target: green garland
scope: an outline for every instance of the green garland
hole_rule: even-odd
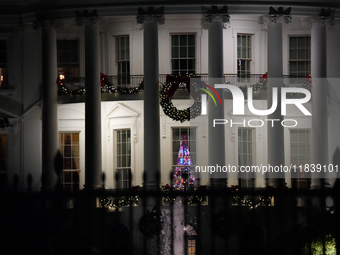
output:
[[[138,195],[133,195],[131,196],[115,197],[111,197],[101,198],[100,200],[102,207],[109,208],[118,208],[127,206],[131,205],[136,206],[138,205]]]
[[[114,93],[125,94],[129,94],[138,93],[141,89],[142,91],[143,87],[142,84],[139,85],[135,87],[131,87],[119,86],[116,88],[110,83],[108,83],[101,87],[101,92],[104,93],[108,93],[112,94]],[[63,84],[58,86],[58,95],[64,95],[75,96],[84,95],[86,91],[85,88],[80,88],[75,90],[71,90],[66,86]]]
[[[165,94],[171,86],[171,84],[164,84],[161,91],[160,96],[160,104],[162,107],[164,114],[166,115],[175,121],[181,121],[179,122],[189,121],[195,118],[201,114],[201,97],[194,99],[194,101],[193,105],[183,110],[179,110],[174,106],[171,98]]]
[[[235,205],[248,206],[252,208],[254,208],[258,206],[270,206],[272,197],[271,195],[267,194],[260,196],[251,196],[241,195],[238,193],[239,189],[239,186],[237,185],[232,185],[231,187],[233,195],[232,198],[232,204]],[[273,189],[271,188],[273,187],[269,187],[269,186],[264,189],[267,190]]]
[[[208,186],[206,185],[202,185],[197,188],[197,194],[195,195],[186,197],[186,203],[189,205],[201,205],[206,204],[208,200],[207,198],[206,191],[208,190]],[[168,184],[166,185],[161,187],[161,190],[163,194],[163,201],[164,205],[168,205],[173,203],[176,199],[176,194],[172,192],[175,189],[171,188]]]
[[[142,91],[143,87],[142,84],[137,85],[139,86],[132,87],[118,86],[116,89],[111,83],[109,84],[105,84],[102,88],[102,93],[108,93],[112,94],[114,93],[125,94],[129,94],[138,93],[141,89]]]

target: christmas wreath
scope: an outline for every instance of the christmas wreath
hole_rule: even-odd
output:
[[[139,219],[139,227],[140,231],[144,234],[147,239],[152,238],[160,235],[161,229],[161,223],[160,219],[161,213],[158,209],[154,208],[153,209],[150,213],[149,211]]]
[[[160,96],[160,104],[162,107],[164,114],[166,115],[175,121],[181,121],[179,122],[189,121],[195,118],[201,114],[201,97],[199,96],[194,99],[194,101],[193,105],[185,109],[181,110],[177,109],[173,104],[172,100],[166,93],[170,88],[173,85],[169,84],[164,84],[161,91]],[[201,93],[201,92],[197,90],[196,92]],[[198,85],[194,85],[195,88]]]

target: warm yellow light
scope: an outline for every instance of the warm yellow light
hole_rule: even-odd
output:
[[[3,75],[1,75],[0,80],[3,81]]]
[[[60,77],[60,81],[61,80],[65,79],[65,77],[62,73],[59,77]]]

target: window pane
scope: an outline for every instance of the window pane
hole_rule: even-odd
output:
[[[172,47],[172,58],[179,58],[179,53],[178,49],[180,48],[177,47]]]
[[[310,60],[311,56],[310,41],[310,36],[297,36],[295,37],[290,37],[289,43],[290,43],[289,47],[290,47],[289,51],[290,53],[289,58],[290,58],[290,75],[293,76],[305,76],[309,74],[310,74]],[[294,63],[295,62],[291,60],[299,60]]]
[[[305,50],[299,50],[298,53],[298,59],[306,59],[306,54]]]
[[[290,52],[290,59],[298,59],[298,50],[296,49],[291,49]]]
[[[305,48],[306,46],[306,41],[305,37],[298,37],[298,48]]]
[[[188,35],[188,46],[195,46],[195,35]]]
[[[180,46],[187,46],[187,35],[180,35]]]
[[[195,57],[195,47],[188,47],[188,57],[193,58]]]
[[[297,48],[297,37],[290,37],[290,48]]]
[[[188,56],[187,51],[187,47],[180,47],[180,58],[187,58]]]

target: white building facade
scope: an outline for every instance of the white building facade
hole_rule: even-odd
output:
[[[281,151],[278,157],[285,166],[316,163],[327,164],[335,163],[333,156],[340,143],[339,132],[339,91],[338,80],[340,51],[339,47],[340,29],[337,3],[321,6],[303,3],[292,6],[279,3],[273,7],[278,13],[269,15],[270,5],[242,5],[230,4],[226,13],[222,4],[215,9],[209,4],[205,5],[208,13],[202,13],[201,6],[186,4],[181,7],[168,3],[162,10],[158,5],[151,10],[136,3],[133,7],[95,4],[89,8],[81,4],[71,7],[59,1],[41,8],[36,16],[28,10],[22,17],[22,23],[15,22],[13,12],[0,37],[4,43],[1,94],[1,115],[9,120],[9,125],[0,130],[2,141],[2,166],[3,185],[10,188],[16,186],[23,190],[52,189],[56,184],[57,177],[54,160],[58,149],[63,156],[63,171],[60,175],[65,188],[75,190],[103,185],[102,173],[105,174],[104,188],[111,189],[144,185],[143,173],[160,174],[160,181],[149,179],[149,186],[171,184],[171,179],[180,142],[180,134],[187,134],[193,165],[206,166],[210,164],[208,151],[214,151],[208,140],[212,130],[207,115],[183,122],[175,121],[165,115],[160,105],[154,106],[159,100],[157,89],[171,76],[185,76],[194,74],[207,81],[211,78],[210,62],[214,62],[209,51],[209,33],[215,33],[206,18],[210,10],[221,25],[222,43],[216,46],[222,60],[221,72],[223,83],[249,87],[260,82],[267,82],[266,78],[282,78],[284,84],[293,86],[296,76],[301,77],[296,86],[307,84],[312,76],[312,100],[304,105],[313,115],[305,116],[295,105],[288,105],[286,118],[295,119],[299,125],[292,127],[282,127],[277,129],[282,138],[273,139],[268,132],[269,116],[256,116],[246,108],[244,116],[234,116],[231,95],[225,90],[222,115],[229,122],[223,126],[224,136],[217,150],[224,148],[224,164],[238,167],[242,165],[257,166],[270,164],[271,150]],[[225,186],[237,185],[260,188],[277,183],[266,182],[266,176],[260,173],[253,178],[238,178],[237,173],[230,173]],[[110,93],[102,86],[100,73],[107,76],[108,81],[116,88],[121,85],[134,88],[143,83],[144,89],[132,94]],[[189,93],[180,87],[173,97],[173,103],[179,109],[190,107]],[[254,108],[267,110],[267,92],[260,91],[254,94]],[[200,185],[211,185],[210,173],[202,173],[198,176]],[[80,95],[58,95],[61,83],[66,84],[67,93],[77,90]],[[290,22],[260,20],[274,16],[281,17],[291,17]],[[286,173],[284,179],[287,187],[295,187],[290,174]],[[312,185],[319,186],[319,181],[306,181],[305,187]],[[319,78],[328,78],[328,84],[317,84]],[[317,161],[313,162],[313,155],[323,155]],[[331,13],[319,16],[320,12],[327,11],[329,6]],[[313,91],[321,86],[323,93]],[[86,87],[86,96],[79,89]],[[138,6],[146,12],[137,13]],[[276,45],[275,36],[283,46]],[[142,22],[138,22],[141,16],[146,17]],[[261,119],[265,124],[258,128]],[[291,13],[283,12],[291,7]],[[220,17],[228,16],[228,22]],[[231,126],[230,121],[240,123]],[[251,126],[248,120],[255,120]],[[324,141],[321,145],[317,137]],[[30,175],[31,183],[26,182]],[[275,34],[279,30],[279,39]]]

